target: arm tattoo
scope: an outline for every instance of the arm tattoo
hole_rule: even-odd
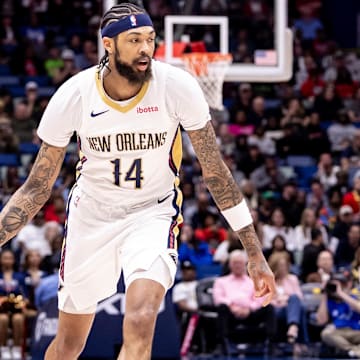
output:
[[[230,171],[223,161],[216,141],[216,136],[213,128],[210,122],[208,122],[205,127],[199,130],[187,131],[202,168],[204,180],[216,203],[220,210],[225,210],[239,204],[243,197],[241,192]]]
[[[262,253],[261,245],[253,225],[251,224],[241,229],[236,232],[240,239],[240,240],[248,254],[249,258],[250,259],[254,257],[260,253],[258,252]],[[251,262],[249,260],[249,266],[251,266]]]
[[[66,148],[60,148],[51,146],[43,142],[32,169],[26,181],[14,194],[6,205],[0,215],[0,247],[19,232],[22,227],[26,225],[29,220],[40,210],[50,196],[53,185],[60,171],[63,160],[66,152]]]

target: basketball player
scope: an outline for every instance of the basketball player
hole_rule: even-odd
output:
[[[173,283],[177,262],[176,237],[179,232],[181,197],[178,187],[181,156],[181,141],[180,124],[187,131],[202,167],[203,175],[209,189],[221,212],[238,235],[249,255],[248,270],[255,284],[258,296],[264,296],[264,306],[269,303],[275,291],[273,275],[262,254],[261,248],[252,224],[252,219],[242,194],[220,156],[209,115],[209,108],[195,79],[185,71],[153,60],[155,32],[151,20],[143,8],[124,2],[111,8],[102,18],[101,31],[105,54],[98,66],[82,71],[63,84],[52,97],[39,126],[38,133],[43,142],[32,170],[23,186],[13,195],[0,215],[0,244],[7,242],[40,210],[50,195],[52,187],[59,173],[70,138],[75,131],[79,139],[80,157],[77,181],[69,196],[67,209],[68,215],[59,274],[60,284],[58,293],[59,323],[57,335],[47,350],[45,360],[76,360],[83,349],[93,322],[97,303],[116,292],[119,277],[122,270],[126,287],[126,309],[123,326],[123,344],[118,360],[150,360],[152,343],[157,312],[166,292]]]

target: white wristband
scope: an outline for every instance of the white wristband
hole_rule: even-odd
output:
[[[233,207],[222,211],[221,212],[224,217],[233,230],[236,231],[241,229],[244,227],[253,223],[253,219],[245,199],[243,199],[240,203]]]

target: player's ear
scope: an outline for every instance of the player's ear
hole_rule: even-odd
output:
[[[107,50],[109,54],[112,54],[113,50],[112,52],[113,43],[112,39],[108,37],[103,37],[102,39],[103,45],[105,50]]]

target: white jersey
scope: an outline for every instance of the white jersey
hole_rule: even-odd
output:
[[[177,178],[182,156],[180,125],[186,130],[202,129],[210,118],[209,109],[201,89],[195,78],[185,71],[170,65],[152,60],[152,79],[144,85],[136,96],[125,102],[114,101],[105,93],[97,67],[92,67],[77,74],[62,85],[51,99],[44,113],[38,129],[38,135],[42,140],[51,145],[61,147],[67,146],[73,133],[78,134],[81,164],[77,184],[82,190],[99,201],[110,204],[120,204],[125,207],[137,206],[160,198],[165,195],[177,185]]]

